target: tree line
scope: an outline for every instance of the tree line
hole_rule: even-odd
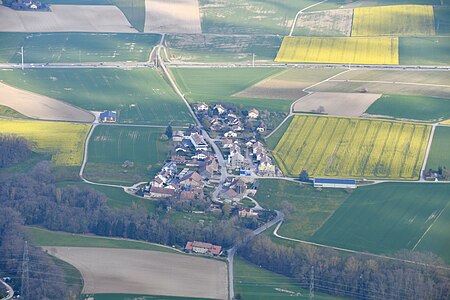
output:
[[[331,295],[361,299],[450,299],[450,274],[448,270],[424,265],[424,263],[435,266],[443,266],[442,261],[431,253],[421,253],[405,250],[398,253],[394,257],[421,263],[417,264],[362,255],[353,254],[345,255],[332,249],[318,247],[309,245],[299,244],[294,248],[275,244],[267,236],[260,236],[239,249],[239,254],[249,261],[277,273],[294,278],[303,287],[308,289],[311,281],[312,268],[314,272],[314,281],[315,291],[326,293]]]
[[[26,160],[31,156],[32,152],[28,143],[25,139],[12,135],[0,135],[0,168],[11,166],[11,165],[22,162]]]

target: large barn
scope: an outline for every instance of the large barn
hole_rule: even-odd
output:
[[[356,184],[356,180],[352,179],[344,179],[324,178],[314,178],[313,183],[314,183],[314,187],[321,188],[350,188],[354,189],[357,187]]]

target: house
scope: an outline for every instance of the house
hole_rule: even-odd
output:
[[[205,178],[210,178],[214,173],[219,171],[219,165],[216,159],[214,159],[216,158],[205,161],[205,163],[201,165],[198,171],[200,175],[201,175]]]
[[[182,142],[184,138],[184,134],[183,131],[178,130],[173,133],[172,141],[173,140],[175,142]]]
[[[197,133],[192,133],[190,136],[190,140],[194,147],[196,151],[207,151],[208,149],[208,145],[204,139],[203,136]]]
[[[258,166],[258,173],[266,174],[267,175],[274,175],[275,173],[275,166],[272,162],[272,159],[266,154],[262,154],[261,157],[262,158],[258,161],[260,162]]]
[[[246,184],[242,179],[238,178],[234,178],[231,182],[224,184],[224,189],[221,193],[221,197],[225,199],[238,201],[242,199],[243,195],[244,196],[247,189],[247,185]]]
[[[357,187],[356,184],[356,180],[352,179],[345,179],[325,178],[314,178],[313,181],[314,187],[322,188],[349,188],[354,189]]]
[[[155,198],[167,198],[171,197],[175,195],[175,189],[171,188],[166,188],[156,187],[152,186],[150,190],[150,197]]]
[[[248,113],[248,117],[252,119],[255,119],[259,117],[259,111],[255,109],[251,109]]]
[[[253,210],[253,208],[241,208],[239,211],[239,217],[250,218],[259,216],[258,215],[258,213]]]
[[[256,129],[257,132],[262,133],[266,130],[266,128],[264,124],[260,124]]]
[[[214,113],[216,113],[218,115],[223,115],[221,114],[225,113],[226,110],[225,109],[222,105],[218,104],[216,105],[215,105],[213,109]]]
[[[204,160],[209,157],[205,154],[203,153],[199,153],[195,155],[190,158],[200,160]]]
[[[203,188],[202,176],[198,173],[194,171],[191,171],[181,178],[180,179],[179,184],[186,189],[197,188]]]
[[[228,149],[232,147],[233,145],[233,140],[228,138],[224,138],[226,139],[222,140],[222,147],[226,149]]]
[[[104,123],[112,123],[117,121],[117,115],[116,111],[111,111],[107,110],[109,111],[105,111],[101,113],[100,114],[100,121]]]
[[[228,138],[237,137],[237,133],[233,131],[229,131],[225,133],[224,132],[224,137]]]
[[[244,128],[239,124],[232,126],[232,130],[235,131],[239,132],[240,131],[244,131]]]
[[[228,157],[228,165],[232,168],[236,169],[241,168],[244,166],[245,162],[245,157],[239,152],[233,152],[233,154],[230,154]]]
[[[196,108],[197,108],[197,111],[201,112],[208,111],[209,107],[206,103],[203,102],[203,103],[198,104]]]
[[[199,242],[195,241],[194,242],[188,241],[184,249],[188,252],[192,252],[202,254],[212,255],[216,256],[220,255],[222,251],[222,247],[220,246],[214,245],[210,243]]]

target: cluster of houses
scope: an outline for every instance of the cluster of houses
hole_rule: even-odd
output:
[[[282,176],[281,171],[276,166],[266,147],[260,142],[256,140],[255,135],[263,132],[267,129],[259,119],[259,110],[253,109],[246,112],[246,116],[241,117],[232,109],[226,109],[223,105],[217,104],[211,107],[205,103],[200,103],[195,106],[195,110],[197,114],[202,120],[206,120],[210,124],[209,129],[216,132],[220,138],[223,152],[227,159],[227,167],[232,170],[237,170],[239,174],[249,176],[253,173],[259,176]],[[245,122],[256,123],[258,126],[251,126],[251,133],[249,127],[242,124]]]
[[[185,131],[175,131],[172,137],[174,144],[173,154],[170,161],[166,163],[158,174],[141,189],[137,192],[142,196],[152,198],[164,198],[175,197],[185,200],[191,200],[202,196],[206,182],[214,176],[219,170],[219,164],[215,155],[209,152],[209,148],[200,131],[197,128],[193,127]]]
[[[4,0],[3,3],[6,6],[8,6],[15,10],[46,10],[46,11],[50,10],[50,8],[48,4],[40,2],[41,1],[27,0],[22,0],[6,1]],[[1,4],[3,2],[1,1],[0,1]]]

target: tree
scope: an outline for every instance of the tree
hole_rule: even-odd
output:
[[[299,175],[299,180],[303,182],[308,182],[309,180],[309,175],[307,171],[306,170],[302,170]]]
[[[171,126],[172,125],[168,125],[166,129],[166,133],[165,131],[166,136],[170,139],[173,137],[173,130]]]

